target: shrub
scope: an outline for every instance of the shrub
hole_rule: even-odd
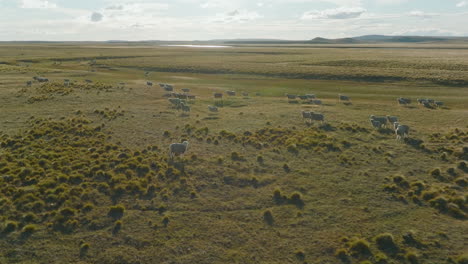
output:
[[[121,230],[123,222],[122,224],[122,221],[119,220],[115,222],[112,232],[115,234],[119,232]]]
[[[300,193],[296,192],[294,192],[289,199],[290,203],[295,205],[299,207],[301,207],[305,204],[304,203],[302,199],[302,195]]]
[[[35,232],[37,229],[36,225],[30,224],[25,226],[24,226],[22,230],[22,233],[26,235],[29,235]]]
[[[375,241],[377,245],[380,250],[388,252],[391,251],[396,251],[398,247],[397,246],[394,240],[394,238],[392,234],[388,233],[382,233],[384,234],[380,234],[375,237]]]
[[[291,170],[288,164],[285,163],[283,166],[284,171],[286,172],[290,172]]]
[[[412,264],[415,264],[419,263],[418,255],[416,253],[412,252],[407,252],[405,256],[406,260]]]
[[[4,233],[10,233],[18,229],[18,223],[13,221],[8,221],[5,226],[3,230]]]
[[[456,263],[459,264],[468,264],[468,255],[461,255],[463,256],[459,256],[456,260]]]
[[[295,255],[298,260],[303,261],[305,260],[305,253],[303,251],[299,250],[295,252]]]
[[[168,216],[165,216],[162,221],[163,225],[166,227],[167,227],[170,221]]]
[[[376,254],[374,258],[376,263],[379,264],[387,264],[388,262],[388,257],[384,254],[380,252]]]
[[[435,177],[440,177],[441,175],[441,170],[438,168],[436,168],[430,171],[430,175],[434,176]]]
[[[348,262],[348,259],[349,255],[347,250],[343,248],[336,250],[335,255],[338,258],[342,261],[344,262]]]
[[[113,218],[118,219],[122,217],[125,211],[125,207],[122,205],[117,205],[115,206],[111,206],[109,211],[107,215]]]
[[[264,163],[264,158],[260,155],[258,156],[257,157],[257,162],[261,164]]]
[[[268,225],[272,225],[274,223],[274,219],[271,211],[270,210],[266,210],[265,212],[264,210],[263,217],[264,220]]]
[[[350,250],[352,255],[357,256],[364,256],[371,255],[371,252],[369,242],[363,239],[357,239],[350,244]]]

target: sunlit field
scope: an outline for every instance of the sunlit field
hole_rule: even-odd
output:
[[[468,203],[468,46],[459,44],[357,45],[236,45],[225,48],[164,47],[150,44],[50,43],[1,43],[0,53],[0,263],[380,263],[468,263]],[[397,139],[392,123],[377,129],[370,121],[370,115],[395,117],[410,128],[407,138]],[[189,141],[189,147],[183,155],[169,159],[169,144]],[[324,121],[304,120],[302,111],[324,114]],[[181,97],[186,111],[171,102],[176,96]],[[411,99],[411,104],[401,105],[396,101],[401,97]],[[420,104],[417,99],[433,99],[434,103]],[[172,84],[174,91],[164,89],[159,84]],[[33,80],[34,76],[48,78],[48,82]],[[319,103],[303,96],[314,94]],[[349,101],[339,100],[339,94],[350,97]],[[222,98],[214,98],[214,93],[223,93]],[[209,106],[217,107],[217,111],[210,111]]]

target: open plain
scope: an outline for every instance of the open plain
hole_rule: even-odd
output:
[[[0,43],[0,263],[290,263],[468,263],[468,168],[468,44],[302,45],[236,45],[224,48],[165,47],[144,43]],[[409,136],[397,141],[392,124],[375,129],[368,118],[372,115],[398,117],[400,123],[410,126]],[[170,143],[189,141],[186,153],[171,160],[168,153]],[[324,114],[324,122],[303,120],[302,110]],[[314,94],[321,104],[304,98],[288,99],[287,95]],[[184,111],[167,98],[181,97],[190,111]],[[417,99],[435,99],[444,105],[419,104]],[[410,104],[402,105],[396,101],[400,97],[412,99]],[[48,82],[34,81],[33,76],[47,78]],[[339,94],[349,96],[349,101],[339,101]],[[164,89],[159,83],[172,85],[174,90]],[[222,98],[214,98],[213,93],[223,93]],[[208,106],[216,106],[218,111],[210,111]],[[188,93],[196,99],[184,99]]]

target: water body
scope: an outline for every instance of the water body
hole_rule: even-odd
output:
[[[200,48],[229,48],[233,46],[229,46],[213,45],[162,45],[160,46],[171,47],[183,47]]]

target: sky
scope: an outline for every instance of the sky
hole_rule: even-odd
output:
[[[385,35],[456,36],[468,36],[468,0],[133,0],[0,0],[0,41],[18,41],[35,40],[58,41],[155,40],[201,40],[224,39],[250,39],[254,38],[273,39],[306,40],[317,37],[332,38],[350,37],[374,34]]]

